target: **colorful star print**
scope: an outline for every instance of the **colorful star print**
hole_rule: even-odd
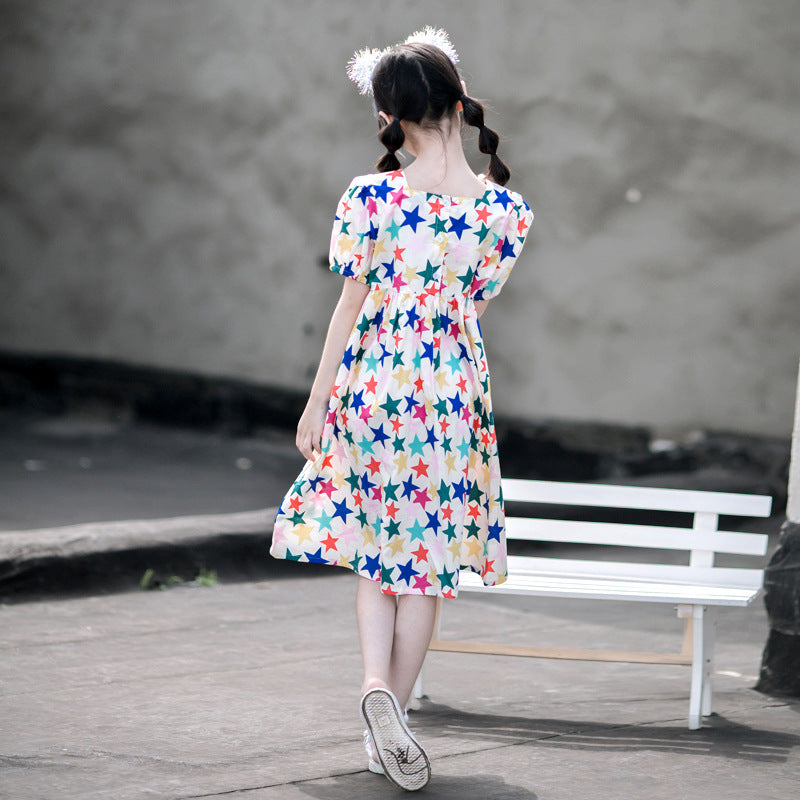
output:
[[[497,295],[508,278],[534,217],[521,195],[487,181],[481,198],[455,197],[410,189],[402,171],[356,177],[340,200],[334,221],[330,254],[330,270],[368,285],[370,290],[349,339],[335,380],[318,459],[309,461],[285,497],[276,517],[270,553],[278,558],[343,566],[380,583],[383,593],[456,597],[461,568],[479,573],[486,586],[506,581],[505,523],[487,363],[474,303]]]

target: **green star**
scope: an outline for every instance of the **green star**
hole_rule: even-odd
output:
[[[448,525],[444,528],[443,532],[448,538],[448,542],[456,538],[456,531],[455,527],[453,523],[448,523]]]
[[[360,562],[363,556],[356,554],[353,559],[350,560],[349,563],[353,570],[357,572],[359,570]]]
[[[431,227],[434,233],[434,237],[440,233],[446,233],[446,223],[444,219],[440,218],[435,218],[433,222],[429,223],[429,227]]]
[[[400,487],[400,483],[393,483],[389,479],[383,488],[386,501],[387,500],[397,500],[397,492]]]
[[[438,498],[440,502],[448,501],[451,499],[450,494],[450,485],[442,480],[438,492]]]
[[[437,269],[430,261],[427,261],[427,266],[420,274],[425,283],[432,282],[436,275]]]
[[[437,573],[437,577],[444,589],[446,585],[455,589],[453,581],[455,575],[455,571],[450,572],[445,568],[442,573]]]
[[[381,564],[381,583],[389,584],[393,585],[394,582],[391,575],[395,567],[389,567],[388,569]]]
[[[400,536],[400,523],[390,518],[386,526],[387,534],[387,538],[390,539],[394,536]]]
[[[481,228],[477,235],[479,236],[479,243],[482,243],[489,234],[491,232],[491,228],[484,224],[482,224]]]
[[[389,418],[398,414],[400,409],[400,404],[403,398],[395,400],[388,394],[385,401],[379,407],[385,410],[387,415]]]

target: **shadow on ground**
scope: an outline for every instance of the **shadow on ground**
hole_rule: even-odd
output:
[[[792,750],[800,745],[800,735],[754,728],[734,722],[716,714],[706,719],[704,728],[692,732],[683,726],[647,725],[616,725],[591,721],[581,722],[471,713],[426,701],[414,717],[413,724],[416,729],[440,736],[450,736],[460,739],[475,739],[485,744],[492,742],[502,745],[531,744],[538,746],[600,751],[655,751],[682,754],[712,756],[761,762],[782,763],[787,761]]]
[[[508,783],[500,776],[479,774],[461,777],[438,776],[434,774],[429,784],[418,794],[422,796],[431,796],[441,800],[527,800],[537,800],[537,795],[529,790]],[[388,797],[408,797],[406,793],[390,784],[385,778],[366,772],[361,772],[303,784],[297,784],[297,788],[305,794],[317,800],[350,800],[354,797],[364,796],[365,787],[369,787],[375,798]]]

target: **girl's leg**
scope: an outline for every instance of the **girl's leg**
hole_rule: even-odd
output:
[[[391,688],[390,678],[392,653],[397,606],[395,597],[383,594],[380,590],[380,584],[376,581],[359,576],[356,600],[356,613],[364,673],[364,681],[362,687],[362,695],[372,688]]]
[[[402,708],[406,707],[414,685],[423,663],[433,631],[436,609],[436,597],[416,595],[403,595],[397,598],[397,608],[394,624],[394,634],[389,667],[389,684]]]

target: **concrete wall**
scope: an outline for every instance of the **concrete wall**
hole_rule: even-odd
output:
[[[344,63],[358,46],[391,44],[427,22],[447,26],[460,53],[469,90],[494,106],[489,122],[506,136],[502,151],[514,171],[512,183],[536,209],[536,226],[510,285],[484,317],[498,413],[652,425],[662,429],[699,426],[789,436],[800,333],[800,206],[798,2],[735,0],[572,0],[480,2],[274,2],[251,0],[94,0],[3,0],[0,4],[0,297],[0,349],[96,356],[301,388],[309,386],[341,280],[322,271],[334,205],[352,175],[370,170],[379,153],[370,105],[345,78]]]

